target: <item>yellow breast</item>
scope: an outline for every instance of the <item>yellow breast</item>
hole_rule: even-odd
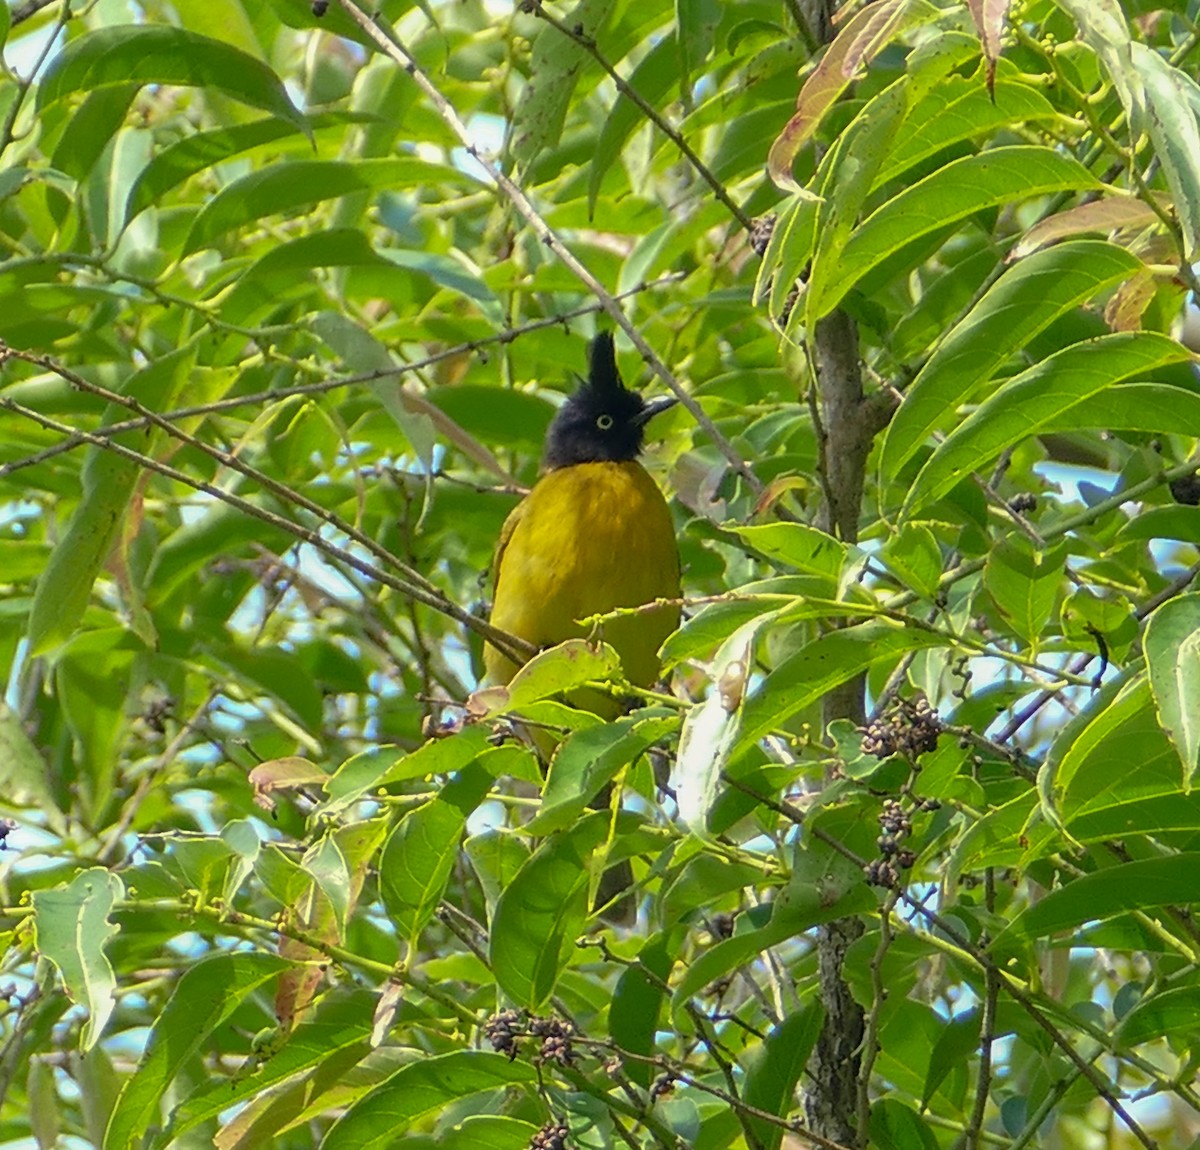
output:
[[[637,607],[659,598],[680,597],[680,567],[673,523],[662,493],[639,462],[587,462],[545,474],[506,522],[497,556],[497,573],[492,623],[542,648],[586,633],[576,620],[620,607]],[[679,623],[679,607],[672,606],[606,623],[601,636],[619,652],[629,682],[649,687],[659,675],[658,648]],[[515,672],[517,665],[488,645],[484,660],[490,680],[505,684]]]

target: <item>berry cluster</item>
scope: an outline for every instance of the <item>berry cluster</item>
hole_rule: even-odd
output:
[[[1023,492],[1015,495],[1008,503],[1009,508],[1016,514],[1021,514],[1035,510],[1038,503],[1037,496],[1030,492]]]
[[[912,832],[911,816],[897,799],[886,799],[879,817],[881,832],[877,839],[880,856],[866,864],[864,871],[869,883],[889,888],[898,888],[900,884],[900,872],[911,869],[916,861],[916,853],[900,844]],[[914,810],[933,811],[940,807],[940,803],[933,799],[919,800]]]
[[[939,716],[923,696],[914,702],[900,698],[881,716],[872,720],[863,731],[862,749],[865,754],[873,755],[882,760],[898,752],[913,761],[921,754],[936,749],[938,738],[943,728]]]
[[[714,940],[719,941],[733,937],[735,922],[733,914],[723,913],[716,913],[707,920],[707,927]]]
[[[536,1061],[541,1062],[556,1062],[563,1066],[572,1065],[574,1058],[574,1053],[571,1043],[571,1039],[575,1032],[571,1023],[554,1017],[543,1017],[532,1016],[529,1023],[529,1034],[543,1039]]]
[[[756,218],[753,222],[749,237],[749,242],[752,249],[760,258],[764,255],[772,237],[777,220],[777,216],[772,213]]]
[[[568,1127],[564,1124],[551,1122],[545,1125],[532,1136],[529,1145],[529,1150],[563,1150],[567,1147]]]
[[[651,1105],[660,1099],[674,1092],[676,1079],[669,1073],[662,1073],[655,1079],[650,1088],[650,1099]]]
[[[540,1063],[555,1062],[563,1066],[572,1065],[575,1057],[571,1042],[576,1030],[570,1022],[553,1017],[530,1016],[526,1024],[520,1011],[506,1009],[490,1017],[484,1024],[484,1033],[496,1052],[504,1053],[510,1061],[515,1060],[519,1052],[518,1040],[522,1037],[531,1036],[541,1039],[541,1046],[534,1060]]]
[[[1194,473],[1192,475],[1186,476],[1170,481],[1169,488],[1174,499],[1180,504],[1193,506],[1200,505],[1200,474]]]
[[[520,1032],[516,1029],[521,1021],[521,1014],[517,1010],[508,1009],[491,1016],[484,1025],[484,1033],[491,1043],[494,1051],[505,1053],[511,1063],[518,1055],[517,1037]]]

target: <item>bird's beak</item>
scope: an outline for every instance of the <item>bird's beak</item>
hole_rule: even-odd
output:
[[[646,403],[641,411],[635,418],[634,423],[639,426],[644,426],[657,415],[676,405],[678,401],[673,395],[656,399]]]

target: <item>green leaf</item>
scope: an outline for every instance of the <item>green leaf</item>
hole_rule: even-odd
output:
[[[1023,124],[1054,119],[1057,114],[1053,106],[1040,92],[1014,80],[998,80],[991,97],[977,76],[950,75],[944,77],[914,104],[876,176],[875,187],[881,187],[956,143],[984,136],[1007,124]]]
[[[225,43],[181,28],[163,25],[115,25],[92,30],[70,42],[50,60],[36,92],[39,111],[77,91],[92,92],[104,86],[129,84],[210,87],[251,106],[261,108],[308,131],[304,115],[293,105],[277,75],[260,60]]]
[[[1012,534],[995,545],[987,557],[983,578],[984,585],[1005,619],[1021,639],[1035,647],[1053,613],[1063,580],[1068,548],[1065,540],[1047,549],[1038,548],[1023,535]]]
[[[408,157],[349,161],[287,161],[254,171],[234,181],[209,200],[195,218],[183,246],[183,256],[209,246],[222,236],[266,217],[307,208],[326,200],[360,192],[450,183],[458,185],[473,183],[464,173],[452,168]]]
[[[771,919],[761,927],[748,915],[740,915],[733,937],[720,942],[700,954],[689,967],[673,993],[672,1006],[678,1024],[683,1003],[710,984],[753,959],[756,955],[823,923],[872,910],[879,904],[876,896],[866,884],[861,869],[832,848],[815,841],[796,850],[796,864],[788,886],[771,905]],[[860,830],[865,825],[856,809],[831,808],[828,827],[832,832]]]
[[[52,166],[79,181],[88,175],[122,124],[139,88],[135,83],[98,88],[87,95],[67,126],[51,159]]]
[[[94,584],[119,537],[141,468],[138,464],[98,446],[90,446],[82,472],[82,496],[37,585],[26,631],[32,655],[44,654],[68,640],[82,621]],[[123,391],[151,407],[169,404],[187,380],[197,352],[191,344],[170,353],[124,380]],[[137,450],[145,449],[145,433],[135,432],[113,438],[117,442]],[[126,409],[115,403],[107,405],[102,416],[105,423],[116,423],[130,414]]]
[[[644,1088],[648,1088],[655,1071],[648,1059],[654,1053],[662,1008],[664,1002],[677,948],[676,940],[665,931],[648,937],[638,953],[637,962],[626,967],[617,982],[609,1012],[609,1034],[621,1052],[638,1056],[625,1060],[625,1070],[629,1077]]]
[[[788,312],[790,294],[797,289],[797,282],[806,269],[816,242],[816,225],[817,203],[808,194],[795,196],[780,209],[759,270],[753,299],[757,305],[768,292],[770,316],[778,322],[787,322],[791,318]]]
[[[1148,911],[1167,905],[1189,906],[1197,902],[1196,875],[1200,862],[1200,853],[1186,853],[1140,860],[1106,868],[1074,880],[1049,893],[1040,901],[1020,913],[996,939],[994,946],[996,953],[1005,954],[1018,943],[1076,929],[1084,923],[1106,919],[1132,911]]]
[[[938,1150],[938,1142],[931,1129],[913,1108],[895,1098],[882,1098],[871,1104],[869,1129],[871,1146],[883,1150]]]
[[[610,816],[604,812],[594,812],[577,821],[574,826],[549,838],[522,868],[499,899],[491,925],[490,962],[502,991],[517,1004],[535,1011],[548,999],[575,951],[575,943],[587,918],[591,855],[607,838]]]
[[[308,289],[312,269],[323,267],[390,269],[390,265],[372,246],[365,235],[357,229],[331,228],[273,247],[240,276],[223,301],[223,316],[228,322],[247,323],[256,315],[277,308],[282,298]]]
[[[138,1066],[123,1088],[106,1130],[103,1150],[126,1150],[140,1143],[143,1134],[158,1124],[160,1101],[175,1077],[213,1031],[229,1019],[247,995],[295,965],[272,953],[243,951],[209,956],[186,968],[167,1003],[154,1022]]]
[[[1143,672],[1106,683],[1084,710],[1056,735],[1039,778],[1044,810],[1051,821],[1081,841],[1093,841],[1106,835],[1123,837],[1140,833],[1156,833],[1178,822],[1195,819],[1194,804],[1180,796],[1180,759],[1157,721],[1148,680]],[[1137,772],[1128,771],[1128,762],[1137,761]]]
[[[248,819],[239,819],[228,824],[222,829],[221,839],[232,851],[221,896],[226,906],[232,906],[236,897],[244,882],[252,872],[262,845],[254,823]]]
[[[396,783],[459,771],[467,767],[489,749],[489,732],[482,723],[462,727],[454,733],[433,738],[407,755],[395,747],[381,747],[355,755],[339,766],[326,782],[324,788],[330,802],[322,809],[324,813],[335,813],[354,803],[371,791]]]
[[[707,852],[701,852],[692,856],[661,894],[659,915],[664,926],[672,926],[686,915],[691,915],[735,892],[764,881],[763,869],[750,864],[733,862]]]
[[[1170,599],[1155,610],[1148,619],[1143,641],[1150,681],[1161,724],[1178,751],[1184,767],[1184,787],[1189,790],[1200,763],[1200,594],[1193,593]]]
[[[804,294],[806,322],[810,329],[825,312],[820,310],[821,302],[844,276],[843,262],[849,246],[865,224],[859,222],[859,214],[870,192],[889,140],[894,137],[906,111],[906,85],[902,79],[871,100],[847,128],[843,130],[822,163],[817,185],[821,200],[817,207],[815,230],[816,241]]]
[[[592,681],[622,680],[623,676],[620,659],[616,651],[608,644],[594,644],[582,639],[570,639],[536,655],[520,668],[507,685],[484,688],[473,694],[471,712],[475,718],[489,718],[509,712],[519,712],[527,705],[579,688]]]
[[[1191,1039],[1200,1027],[1200,989],[1191,985],[1172,989],[1160,990],[1142,999],[1121,1019],[1114,1035],[1120,1049],[1130,1049],[1167,1035],[1181,1035]]]
[[[54,1069],[45,1058],[38,1057],[30,1058],[25,1087],[30,1125],[38,1150],[53,1150],[58,1144],[61,1131],[61,1116]]]
[[[788,923],[796,933],[844,914],[853,913],[876,906],[876,895],[866,883],[862,868],[831,844],[837,842],[854,854],[865,857],[875,845],[875,835],[865,817],[862,802],[840,804],[828,804],[812,811],[806,824],[806,835],[796,843],[792,872],[786,888],[775,901],[773,912],[775,918]]]
[[[981,1029],[981,1016],[977,1008],[957,1015],[949,1020],[931,1053],[921,1100],[922,1109],[926,1108],[940,1086],[955,1068],[962,1066],[978,1049]]]
[[[402,1067],[348,1108],[329,1130],[322,1141],[322,1150],[380,1150],[393,1145],[420,1119],[445,1109],[476,1093],[537,1082],[535,1069],[522,1061],[511,1062],[503,1055],[474,1050],[460,1050],[431,1057],[425,1057]]]
[[[344,935],[348,915],[352,907],[351,887],[352,877],[348,863],[334,834],[325,833],[306,851],[301,860],[301,869],[310,876],[326,897],[340,938]]]
[[[745,918],[745,929],[736,929],[733,936],[705,949],[690,965],[672,992],[672,1011],[677,1026],[681,1025],[684,1005],[695,995],[702,993],[707,986],[755,959],[760,954],[794,936],[791,924],[780,919],[773,919],[764,926],[753,928],[748,916],[739,916],[739,928]]]
[[[984,472],[1004,451],[1050,427],[1083,429],[1094,425],[1086,413],[1100,410],[1079,406],[1098,392],[1127,379],[1151,376],[1160,368],[1189,361],[1190,353],[1173,339],[1150,332],[1117,333],[1065,348],[1004,383],[937,447],[910,488],[901,514],[907,515],[938,500],[972,472]]]
[[[621,91],[605,121],[589,163],[588,190],[588,219],[594,215],[597,198],[606,174],[617,159],[630,135],[643,120],[644,112]],[[670,37],[663,37],[654,44],[628,77],[629,88],[655,107],[679,76],[677,46]]]
[[[285,548],[290,542],[290,536],[223,504],[218,504],[194,521],[178,529],[158,547],[149,571],[148,604],[153,609],[184,589],[189,589],[205,565],[210,562],[213,549],[218,546],[227,554],[236,553],[240,547],[251,543],[267,548]]]
[[[567,111],[581,71],[590,59],[584,47],[575,40],[550,24],[544,22],[534,41],[528,76],[512,117],[511,149],[513,157],[526,169],[542,151],[558,144]],[[594,39],[607,21],[615,0],[579,0],[575,7],[563,16],[563,23],[581,36]]]
[[[116,977],[103,947],[120,931],[108,918],[116,901],[124,896],[124,886],[118,875],[99,867],[82,871],[65,887],[33,892],[35,944],[38,952],[55,965],[72,1000],[86,1007],[88,1015],[80,1040],[80,1047],[85,1053],[96,1044],[116,1005],[115,993]]]
[[[242,1100],[255,1097],[275,1085],[312,1069],[344,1052],[357,1059],[367,1056],[377,995],[365,990],[340,990],[324,997],[277,1049],[250,1075],[233,1080],[222,1077],[203,1079],[173,1111],[170,1126],[151,1143],[152,1150],[162,1150],[173,1141],[202,1123],[215,1118]]]
[[[188,134],[157,152],[133,182],[126,204],[124,218],[126,224],[149,207],[163,204],[167,193],[198,173],[250,150],[302,132],[305,125],[271,117]],[[310,123],[314,134],[325,128],[344,130],[352,124],[373,119],[357,113],[325,112],[312,116]]]
[[[380,861],[380,883],[385,906],[401,940],[413,946],[439,904],[450,876],[467,820],[490,788],[493,779],[481,766],[473,765],[466,768],[453,780],[442,787],[438,796],[404,815],[388,839]]]
[[[907,523],[887,542],[880,555],[892,572],[908,587],[927,600],[932,600],[937,593],[944,566],[942,551],[932,531],[922,524]]]
[[[501,1115],[475,1114],[468,1116],[439,1135],[437,1142],[438,1150],[527,1150],[540,1128],[529,1122]]]
[[[118,755],[130,723],[127,715],[128,685],[142,645],[125,627],[114,626],[99,630],[84,631],[74,636],[57,652],[53,682],[74,747],[77,787],[90,817],[99,818],[112,797]]]
[[[1200,124],[1197,119],[1200,109],[1200,89],[1193,80],[1171,64],[1150,46],[1134,42],[1129,45],[1133,68],[1145,98],[1145,125],[1153,142],[1155,154],[1162,164],[1182,233],[1184,256],[1189,262],[1195,260],[1200,249]]]
[[[318,686],[307,676],[297,674],[294,655],[286,649],[270,649],[262,645],[244,648],[230,643],[224,649],[220,660],[224,670],[232,672],[234,676],[261,689],[288,707],[308,729],[315,731],[320,728],[323,712],[323,699]]]
[[[1074,158],[1048,148],[1019,145],[998,148],[953,161],[911,186],[881,206],[855,229],[835,266],[831,267],[820,292],[809,292],[806,309],[810,324],[835,309],[849,291],[872,269],[916,239],[932,233],[986,209],[1037,196],[1063,192],[1100,189],[1104,186]]]
[[[770,673],[743,705],[738,739],[732,754],[736,757],[796,713],[820,699],[830,690],[877,663],[923,648],[949,645],[950,639],[924,630],[900,627],[888,622],[875,621],[835,631],[820,637],[786,659]]]
[[[768,524],[732,527],[732,531],[756,551],[764,555],[773,562],[826,578],[835,586],[848,557],[848,549],[846,545],[825,532],[805,524],[780,522]]]
[[[84,475],[83,497],[75,510],[65,533],[55,546],[45,570],[39,577],[29,617],[27,633],[32,655],[45,654],[70,638],[83,618],[95,582],[117,539],[139,470],[136,464],[93,446]]]
[[[577,820],[588,804],[617,773],[676,728],[677,720],[671,717],[622,719],[573,732],[560,744],[550,763],[540,809],[525,827],[530,834],[541,836],[569,825]]]
[[[795,1103],[795,1088],[819,1036],[826,1015],[820,1001],[814,1001],[791,1013],[771,1029],[759,1048],[751,1050],[742,1095],[743,1103],[757,1110],[783,1118],[793,1110]],[[784,1126],[751,1116],[747,1120],[763,1150],[778,1150],[784,1133]]]
[[[497,901],[530,857],[530,851],[523,840],[510,831],[493,828],[465,840],[463,848],[480,882],[491,919]]]
[[[1189,542],[1200,538],[1200,507],[1182,505],[1142,508],[1122,526],[1117,537],[1121,541],[1133,539],[1166,539]]]
[[[1101,241],[1081,240],[1064,243],[1037,253],[1009,268],[940,344],[915,379],[889,427],[881,452],[880,471],[886,479],[895,479],[904,463],[918,450],[932,432],[950,424],[958,403],[992,378],[1004,362],[1060,316],[1142,268],[1141,261],[1119,247]]]
[[[1080,427],[1107,427],[1111,429],[1187,435],[1200,435],[1200,396],[1173,385],[1148,383],[1126,383],[1093,395],[1066,414],[1062,420],[1056,419],[1042,430],[1047,431],[1072,431]]]
[[[29,736],[19,718],[4,701],[0,698],[0,795],[6,805],[39,810],[56,833],[63,833],[64,821],[49,783],[48,766]]]

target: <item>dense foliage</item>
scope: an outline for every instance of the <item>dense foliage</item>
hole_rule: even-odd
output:
[[[1193,0],[877,0],[823,30],[801,0],[581,0],[573,7],[458,0],[304,3],[28,0],[0,13],[0,626],[0,796],[8,849],[0,864],[0,1143],[76,1147],[324,1147],[781,1146],[804,1130],[805,1067],[823,1021],[814,928],[860,917],[842,975],[864,1014],[854,1137],[879,1148],[1183,1145],[1200,1126],[1197,1087],[1200,705],[1199,388],[1185,330],[1200,237],[1200,6]],[[616,680],[612,650],[581,641],[541,654],[509,688],[478,691],[491,551],[505,516],[536,475],[542,434],[594,331],[618,323],[623,374],[654,394],[676,388],[687,402],[655,421],[647,465],[671,497],[684,565],[685,621],[663,650],[671,683],[610,723],[556,701],[565,687]],[[834,321],[864,393],[853,414],[868,465],[847,468],[815,338]],[[636,923],[591,913],[590,890],[619,858],[633,860]],[[867,721],[822,719],[821,701],[865,676]],[[545,778],[510,719],[546,726],[563,740]],[[611,781],[611,811],[586,806]]]

